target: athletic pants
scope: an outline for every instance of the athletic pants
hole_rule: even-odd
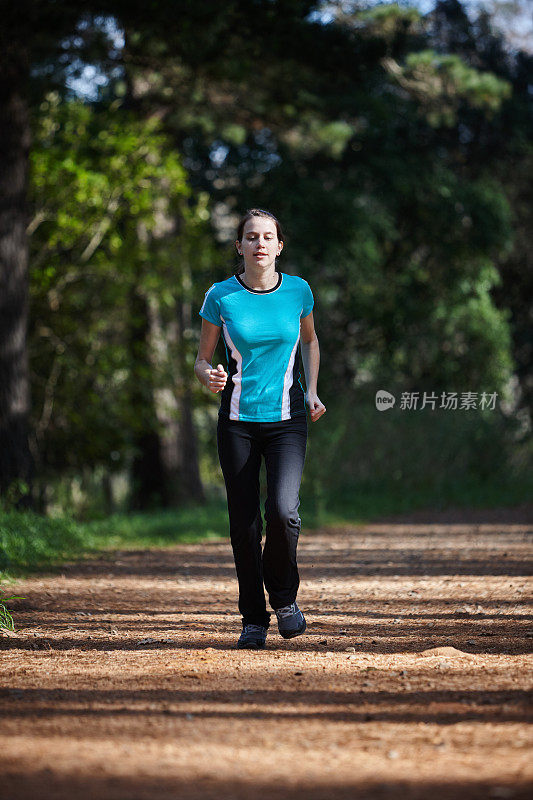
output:
[[[252,623],[268,628],[271,614],[267,612],[263,584],[267,591],[271,607],[275,610],[295,602],[299,584],[296,552],[301,523],[298,510],[300,504],[299,493],[306,451],[308,430],[307,415],[302,414],[279,422],[261,422],[233,421],[219,414],[217,429],[217,442],[219,458],[226,487],[230,534],[239,587],[239,610],[242,615],[244,625]],[[265,459],[267,482],[267,496],[265,504],[265,542],[263,550],[261,546],[263,523],[260,505],[260,476],[261,456]]]

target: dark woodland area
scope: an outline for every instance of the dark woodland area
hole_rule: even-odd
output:
[[[487,8],[440,0],[427,12],[406,4],[319,3],[294,0],[267,2],[106,1],[61,3],[23,0],[2,4],[0,134],[0,491],[4,507],[91,514],[181,507],[208,502],[220,481],[213,436],[218,402],[197,383],[193,371],[200,326],[198,311],[208,286],[231,275],[236,266],[235,227],[240,214],[251,205],[271,209],[282,222],[287,238],[278,269],[304,277],[313,288],[321,358],[319,389],[329,417],[311,432],[320,463],[312,459],[302,487],[319,509],[358,492],[413,494],[444,505],[471,484],[475,495],[508,490],[517,501],[531,473],[532,340],[531,197],[532,49],[506,36]],[[373,398],[379,388],[394,393],[398,403],[389,414],[377,413]],[[416,407],[399,401],[418,394]],[[424,392],[439,402],[424,407]]]

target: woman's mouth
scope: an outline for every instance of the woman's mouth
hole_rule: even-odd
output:
[[[258,258],[263,258],[267,256],[267,254],[266,254],[258,253],[260,254],[255,254],[255,257]]]

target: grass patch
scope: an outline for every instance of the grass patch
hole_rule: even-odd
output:
[[[225,502],[213,501],[202,506],[192,506],[181,509],[132,514],[115,514],[100,520],[83,523],[81,526],[94,548],[106,549],[130,545],[152,547],[164,547],[179,543],[193,543],[199,541],[220,539],[228,535],[227,508]]]
[[[21,574],[38,567],[44,567],[75,556],[83,552],[85,544],[81,525],[66,517],[50,519],[28,511],[11,511],[0,513],[0,577]]]
[[[53,570],[66,561],[109,550],[125,547],[164,547],[179,543],[193,543],[197,541],[218,539],[227,536],[227,506],[220,501],[213,501],[205,506],[136,514],[118,514],[87,522],[80,522],[66,516],[48,518],[26,511],[0,512],[0,580],[44,570]]]

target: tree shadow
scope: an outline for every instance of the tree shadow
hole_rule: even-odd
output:
[[[206,800],[255,800],[258,796],[265,800],[364,800],[389,800],[398,797],[408,800],[486,800],[490,797],[508,797],[514,800],[530,800],[532,784],[520,778],[510,781],[498,781],[496,794],[494,781],[482,780],[459,780],[452,777],[447,781],[405,780],[390,777],[332,782],[331,780],[301,780],[296,784],[283,779],[267,780],[258,773],[252,782],[236,776],[233,780],[195,775],[190,778],[138,775],[93,774],[81,777],[73,773],[64,775],[50,769],[18,771],[12,767],[4,779],[5,796],[24,800],[37,797],[41,800],[64,800],[73,796],[85,800],[96,798],[100,800],[153,800],[159,798]]]
[[[191,679],[199,680],[198,687],[190,690],[156,689],[47,689],[10,688],[0,690],[0,700],[10,717],[22,718],[39,716],[84,717],[96,719],[103,716],[142,717],[164,715],[172,717],[185,718],[195,704],[203,705],[193,713],[202,719],[289,719],[358,722],[430,723],[448,725],[464,722],[513,722],[526,723],[530,720],[532,696],[530,692],[519,690],[485,690],[375,691],[358,688],[348,691],[315,688],[307,690],[304,686],[270,690],[241,688],[209,690],[210,677],[190,675]],[[254,674],[253,685],[268,681],[268,674]]]

